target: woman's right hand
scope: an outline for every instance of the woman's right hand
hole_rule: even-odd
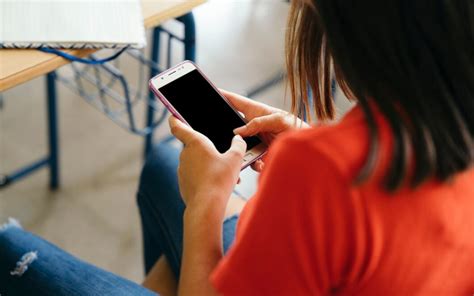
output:
[[[247,124],[234,130],[234,133],[241,135],[243,137],[253,136],[259,134],[268,145],[281,133],[292,129],[309,127],[308,124],[291,114],[287,112],[250,99],[224,90],[220,90],[221,92],[236,109],[238,111],[242,113],[247,121]],[[256,171],[260,172],[264,166],[264,160],[258,160],[252,164],[252,168]]]

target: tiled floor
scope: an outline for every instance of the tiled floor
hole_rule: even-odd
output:
[[[17,217],[27,229],[47,239],[85,260],[138,282],[143,278],[139,219],[135,204],[135,193],[141,165],[142,140],[124,131],[61,85],[59,89],[61,157],[61,189],[53,193],[47,188],[48,172],[44,170],[0,192],[0,221],[5,221],[8,216]],[[283,69],[283,45],[287,8],[287,3],[283,1],[248,1],[212,0],[195,10],[198,32],[198,63],[217,86],[242,93]],[[25,163],[43,155],[47,149],[46,141],[44,90],[45,79],[39,78],[4,93],[5,102],[0,112],[0,173],[8,172]],[[280,84],[260,95],[259,100],[284,108],[284,85]],[[244,174],[242,190],[248,194],[255,189],[255,174],[247,170]],[[158,134],[167,133],[166,128],[161,128]],[[346,111],[348,104],[341,104],[341,109]],[[129,76],[133,75],[131,69],[125,69]]]

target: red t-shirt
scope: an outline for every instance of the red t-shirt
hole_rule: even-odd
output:
[[[381,134],[381,160],[373,177],[361,186],[353,186],[352,182],[364,163],[368,152],[369,142],[368,131],[361,108],[355,107],[339,124],[286,133],[271,145],[264,170],[260,176],[258,190],[241,214],[235,243],[211,275],[211,280],[217,291],[224,295],[309,295],[332,294],[387,295],[474,295],[474,170],[461,173],[448,183],[430,181],[415,190],[404,188],[391,195],[380,188],[379,182],[390,157],[392,137],[386,122],[379,115],[377,121]]]

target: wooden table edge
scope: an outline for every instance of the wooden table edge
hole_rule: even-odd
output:
[[[70,63],[70,61],[61,57],[55,55],[51,55],[51,58],[40,63],[32,66],[20,72],[15,73],[5,78],[0,80],[0,91],[5,91],[18,85],[24,83],[40,76],[48,73],[62,66]],[[80,57],[84,57],[95,52],[95,49],[89,49],[85,50],[70,50],[64,51],[75,56]],[[24,75],[30,73],[30,75]]]
[[[48,73],[62,66],[70,63],[70,61],[61,57],[51,54],[51,58],[40,63],[31,66],[22,71],[17,72],[2,79],[0,79],[0,93],[21,84]],[[180,4],[170,9],[144,19],[144,23],[145,29],[149,29],[155,27],[164,22],[170,19],[178,17],[192,11],[192,9],[207,1],[208,0],[193,0],[180,3]],[[97,51],[97,49],[85,49],[83,50],[68,50],[67,53],[80,57],[84,57]],[[9,50],[8,48],[3,50]]]

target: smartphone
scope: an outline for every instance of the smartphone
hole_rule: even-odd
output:
[[[218,90],[209,80],[195,64],[189,61],[185,61],[152,78],[149,83],[149,87],[172,114],[195,130],[205,135],[212,141],[216,148],[221,153],[226,152],[230,147],[232,139],[234,136],[233,130],[238,127],[245,125],[246,121],[224,96],[220,94]],[[266,144],[257,136],[243,138],[247,144],[247,150],[245,154],[242,169],[246,167],[263,156],[267,148]]]

